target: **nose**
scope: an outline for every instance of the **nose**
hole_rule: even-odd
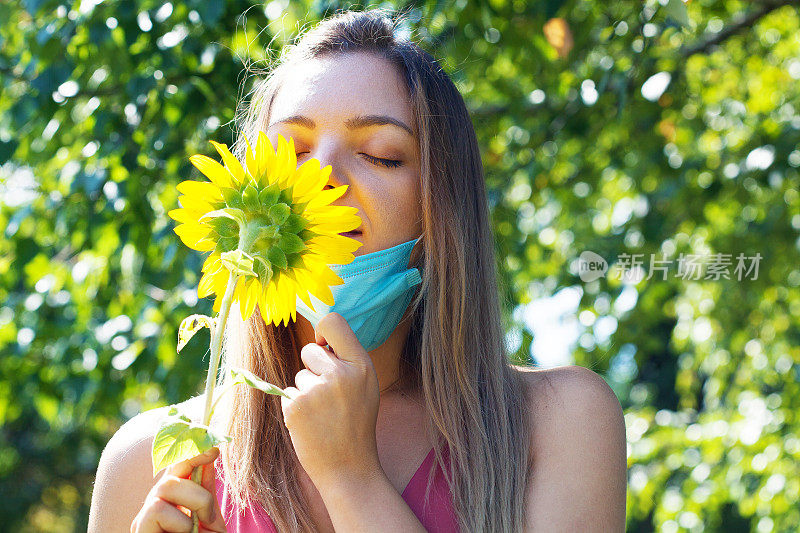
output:
[[[320,142],[316,149],[311,152],[310,156],[320,160],[320,167],[324,168],[329,165],[331,166],[331,171],[328,177],[328,181],[324,188],[326,190],[343,185],[349,184],[350,180],[346,178],[347,173],[342,161],[341,150],[334,142]]]

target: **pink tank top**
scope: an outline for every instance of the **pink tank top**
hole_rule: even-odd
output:
[[[451,493],[440,468],[436,469],[427,501],[424,500],[427,478],[435,456],[432,448],[423,462],[417,470],[402,493],[402,498],[414,513],[429,533],[459,533],[458,525],[453,506]],[[242,514],[224,487],[221,462],[216,462],[216,495],[229,533],[277,533],[276,527],[262,506],[256,502]],[[449,457],[446,445],[442,455],[446,462]]]

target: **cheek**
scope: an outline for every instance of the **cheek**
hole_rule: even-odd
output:
[[[392,213],[391,219],[398,225],[398,228],[406,228],[410,231],[416,231],[421,230],[421,193],[418,175],[406,175],[394,188],[392,195],[393,199],[389,206]]]

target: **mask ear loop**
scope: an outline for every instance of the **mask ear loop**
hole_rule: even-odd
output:
[[[418,263],[420,263],[420,257],[424,254],[424,250],[423,235],[419,235],[415,240],[415,242],[412,246],[411,252],[409,256],[409,262],[406,268],[415,268]]]
[[[415,244],[412,246],[412,250],[410,255],[408,268],[416,268],[419,272],[421,278],[423,278],[421,283],[417,289],[417,291],[421,291],[424,284],[423,266],[424,250],[424,243],[423,239],[424,235],[421,234],[416,240]],[[416,299],[415,295],[414,299]]]

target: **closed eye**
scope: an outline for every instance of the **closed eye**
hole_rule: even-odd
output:
[[[388,168],[396,168],[402,165],[402,161],[388,159],[378,158],[365,153],[361,153],[367,160],[374,164],[384,166]],[[300,152],[295,155],[298,157],[301,155],[309,153],[310,152]]]
[[[369,161],[374,164],[379,164],[384,166],[388,168],[394,168],[399,167],[402,163],[402,161],[379,158],[370,155],[362,152],[362,155]]]

